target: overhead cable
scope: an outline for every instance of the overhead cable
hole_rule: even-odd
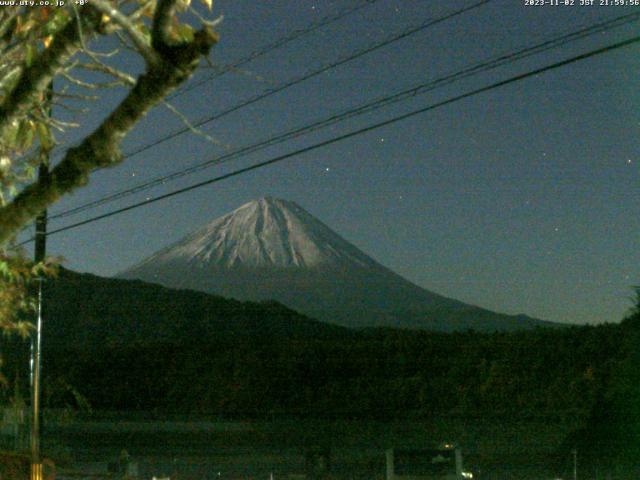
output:
[[[485,92],[489,91],[580,61],[640,42],[640,35],[623,41],[600,48],[521,74],[491,84],[412,111],[368,126],[345,134],[340,135],[252,165],[223,175],[208,179],[154,198],[139,202],[50,231],[47,236],[52,235],[76,228],[169,198],[209,185],[265,167],[318,149],[407,119]],[[21,245],[31,242],[32,238],[21,243]]]
[[[195,122],[191,125],[181,128],[154,141],[127,152],[124,157],[129,158],[169,140],[207,124],[285,90],[317,76],[403,39],[482,6],[494,0],[480,0],[472,5],[459,9],[439,17],[427,20],[398,34],[392,35],[381,41],[364,48],[333,62],[289,80],[273,88],[266,90],[235,105]]]
[[[342,19],[356,12],[377,2],[379,0],[366,0],[358,5],[348,7],[334,14],[326,16],[317,22],[311,24],[304,28],[295,30],[286,35],[234,62],[220,67],[216,73],[208,76],[195,82],[190,83],[168,97],[168,99],[174,98],[190,91],[229,72],[231,72],[248,63],[275,50],[280,48],[301,37]]]
[[[455,82],[566,44],[609,29],[640,19],[640,13],[634,13],[596,24],[556,37],[552,39],[505,54],[481,61],[457,71],[403,90],[394,94],[385,96],[314,122],[268,138],[264,140],[212,158],[201,163],[160,176],[81,205],[50,216],[51,220],[67,217],[167,183],[217,165],[246,156],[260,150],[298,137],[348,119],[362,115],[450,84]]]

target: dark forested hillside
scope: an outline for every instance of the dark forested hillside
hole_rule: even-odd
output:
[[[263,335],[267,337],[306,338],[331,338],[350,334],[349,329],[325,324],[305,317],[275,302],[241,302],[213,295],[187,290],[175,290],[139,281],[116,280],[62,270],[59,278],[48,283],[45,289],[45,304],[47,320],[44,327],[48,345],[56,348],[77,346],[85,349],[99,347],[131,347],[135,345],[176,344],[189,344],[212,341],[224,336],[245,335]]]
[[[640,291],[639,289],[637,306],[619,327],[620,347],[616,362],[612,366],[597,393],[591,414],[584,428],[576,432],[566,440],[566,448],[576,448],[586,459],[583,472],[597,476],[598,470],[613,472],[616,478],[639,478],[640,474]]]
[[[541,415],[587,415],[621,358],[623,334],[620,325],[545,329],[493,334],[471,332],[450,334],[391,329],[350,330],[310,320],[276,303],[239,302],[192,291],[177,291],[137,281],[115,280],[63,271],[61,277],[47,286],[47,316],[44,333],[44,349],[47,378],[70,385],[86,397],[94,408],[125,409],[153,409],[236,415],[260,415],[278,413],[380,417],[441,414],[530,416]]]
[[[201,414],[240,418],[270,417],[274,415],[376,419],[453,417],[509,420],[536,419],[547,421],[571,419],[585,426],[567,439],[566,449],[577,447],[595,457],[636,458],[640,430],[639,409],[638,310],[621,324],[559,328],[542,328],[519,332],[478,333],[444,333],[383,328],[356,331],[315,321],[275,303],[239,302],[192,291],[178,291],[137,281],[107,279],[63,271],[60,278],[47,284],[44,338],[45,405],[79,407],[83,397],[93,409],[128,410]],[[27,343],[4,339],[5,373],[25,379]],[[12,389],[5,389],[5,397],[12,395]]]
[[[287,338],[283,336],[238,334],[224,332],[194,337],[189,341],[126,345],[109,343],[88,348],[75,344],[48,349],[47,362],[49,376],[61,375],[88,397],[94,408],[123,409],[150,409],[249,416],[277,413],[291,413],[307,415],[389,418],[411,415],[429,416],[435,414],[531,416],[548,415],[587,415],[618,361],[620,338],[615,325],[557,330],[542,330],[519,334],[442,334],[388,331],[370,331],[344,338]]]

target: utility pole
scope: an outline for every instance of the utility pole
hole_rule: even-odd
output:
[[[573,448],[572,450],[573,460],[573,480],[577,480],[577,448]]]
[[[31,429],[30,434],[31,468],[30,480],[43,480],[43,468],[40,456],[40,421],[41,379],[41,350],[43,303],[43,278],[40,273],[37,284],[36,324],[35,339],[32,335],[31,344],[30,372],[31,384]],[[35,219],[35,237],[34,260],[36,264],[44,261],[46,254],[47,210],[45,208]],[[40,145],[40,163],[38,171],[38,182],[45,183],[49,181],[50,174],[49,165],[49,149]],[[47,115],[51,117],[51,103],[53,88],[51,82],[46,93]]]
[[[31,480],[43,480],[42,465],[40,458],[40,401],[41,379],[41,347],[43,298],[43,279],[41,275],[37,280],[36,332],[31,342],[31,397],[32,417],[30,437],[31,457]],[[43,261],[46,253],[46,238],[47,212],[45,209],[36,219],[35,252],[34,258],[36,263]],[[48,165],[41,164],[39,168],[39,179],[48,175]]]

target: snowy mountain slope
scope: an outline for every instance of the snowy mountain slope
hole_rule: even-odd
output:
[[[257,268],[274,267],[278,268],[334,266],[351,264],[361,267],[373,267],[376,262],[328,228],[295,203],[270,197],[266,197],[259,200],[247,203],[234,211],[212,222],[176,243],[150,257],[138,266],[150,263],[181,261],[192,263],[202,263],[225,268],[244,267]]]
[[[163,249],[119,275],[123,278],[144,280],[175,288],[192,289],[244,300],[262,300],[273,299],[314,318],[351,327],[386,326],[433,329],[447,331],[472,329],[483,330],[511,330],[550,324],[521,315],[513,316],[499,314],[447,298],[419,287],[387,269],[340,236],[295,203],[270,197],[266,197],[247,204],[199,229],[178,242]]]

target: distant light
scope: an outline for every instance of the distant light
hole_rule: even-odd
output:
[[[463,471],[462,473],[462,477],[471,479],[473,478],[473,474],[470,472]]]

